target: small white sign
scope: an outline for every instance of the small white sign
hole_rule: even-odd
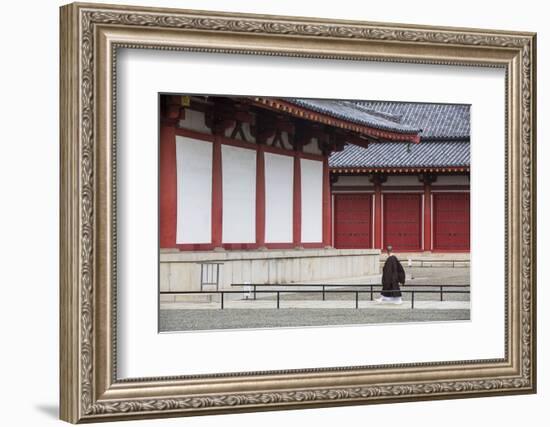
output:
[[[244,299],[250,299],[252,296],[252,287],[250,283],[251,282],[243,282],[245,283],[244,290]]]

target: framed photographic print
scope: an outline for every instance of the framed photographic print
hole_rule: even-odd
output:
[[[470,105],[456,104],[371,101],[160,94],[159,232],[160,238],[159,286],[160,304],[159,331],[235,329],[424,321],[469,320],[470,316],[470,204],[469,187]],[[399,259],[407,264],[406,272]]]
[[[70,422],[98,421],[527,393],[536,391],[535,184],[535,34],[527,33],[102,5],[74,4],[61,7],[61,418]]]

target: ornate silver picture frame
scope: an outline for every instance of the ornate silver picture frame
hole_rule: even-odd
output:
[[[71,423],[299,408],[530,393],[536,392],[536,185],[535,181],[536,131],[536,36],[532,33],[390,24],[119,6],[76,3],[61,7],[60,151],[61,155],[60,248],[60,418]],[[122,49],[143,49],[212,54],[314,58],[318,60],[380,61],[392,63],[503,68],[506,76],[502,96],[505,100],[505,173],[502,178],[505,189],[504,236],[504,337],[502,358],[374,365],[322,367],[162,377],[119,378],[117,347],[123,340],[117,327],[117,259],[121,256],[117,241],[117,97],[117,54]],[[157,283],[143,283],[139,285],[157,288]]]

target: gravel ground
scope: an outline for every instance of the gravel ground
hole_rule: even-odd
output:
[[[422,268],[418,267],[413,268],[409,268],[404,265],[407,277],[406,284],[447,284],[451,285],[466,284],[470,284],[470,267],[458,267],[454,268],[436,267],[431,268],[427,267]]]
[[[408,322],[470,320],[470,310],[425,310],[421,309],[407,310],[378,309],[374,310],[338,309],[301,309],[283,308],[278,310],[274,309],[237,309],[215,310],[160,310],[160,332],[199,330],[226,329],[261,328],[341,325]]]

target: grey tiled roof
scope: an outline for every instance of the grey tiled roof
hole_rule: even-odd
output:
[[[401,124],[422,129],[420,134],[421,140],[430,139],[462,139],[469,138],[470,134],[470,106],[462,104],[413,103],[399,102],[369,101],[356,101],[357,104],[376,111],[393,115],[398,118]]]
[[[466,141],[425,141],[418,144],[409,144],[401,142],[390,142],[372,143],[366,148],[350,144],[346,145],[343,151],[333,153],[329,159],[329,167],[334,168],[380,168],[403,167],[468,167],[470,163],[470,144]]]
[[[350,144],[346,145],[343,151],[333,153],[328,160],[331,168],[382,168],[405,167],[423,168],[434,167],[468,167],[470,163],[470,105],[396,102],[293,99],[286,100],[300,106],[333,117],[384,130],[406,133],[419,133],[422,141],[418,144],[409,144],[401,142],[384,142],[372,143],[366,148]]]
[[[296,99],[298,98],[290,98],[285,100],[298,106],[309,109],[318,113],[325,114],[335,118],[370,127],[382,130],[389,131],[412,134],[419,134],[420,128],[412,124],[401,121],[399,116],[381,111],[378,112],[373,109],[355,102],[342,100]]]

